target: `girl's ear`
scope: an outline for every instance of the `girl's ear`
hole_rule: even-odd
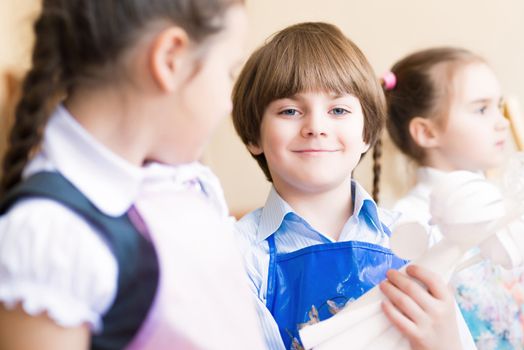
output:
[[[409,132],[412,138],[417,145],[423,148],[433,148],[437,146],[439,142],[438,135],[438,129],[436,124],[431,120],[425,118],[419,117],[414,117],[409,124]]]
[[[248,149],[251,154],[257,156],[263,153],[263,149],[258,145],[251,143],[250,142],[247,146]]]
[[[149,56],[150,70],[154,81],[161,90],[166,91],[172,91],[176,88],[178,77],[181,73],[181,69],[182,61],[187,58],[189,45],[190,41],[186,31],[179,27],[172,26],[163,30],[158,33],[153,41]]]

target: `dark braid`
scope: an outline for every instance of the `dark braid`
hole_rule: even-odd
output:
[[[23,83],[21,99],[16,107],[14,123],[9,136],[7,149],[3,162],[3,175],[0,185],[0,195],[6,192],[20,181],[23,170],[31,156],[36,150],[42,139],[43,131],[52,110],[55,106],[60,95],[65,94],[66,84],[62,68],[63,64],[60,52],[59,33],[57,33],[55,19],[51,16],[42,15],[35,24],[36,40],[32,58],[32,67],[26,76]]]
[[[3,175],[0,181],[0,195],[4,194],[21,181],[22,172],[31,158],[38,151],[47,122],[56,105],[74,89],[82,85],[94,87],[98,84],[113,81],[126,74],[120,68],[119,61],[125,50],[133,45],[152,22],[173,23],[183,28],[194,41],[198,42],[221,30],[223,26],[223,14],[232,4],[243,3],[243,0],[51,0],[43,0],[42,12],[34,27],[36,38],[32,56],[32,67],[24,79],[21,98],[16,108],[14,124],[9,135],[8,146],[3,162],[2,169]]]
[[[381,171],[381,165],[380,160],[382,153],[382,142],[381,138],[378,138],[373,148],[373,178],[372,197],[377,204],[379,203],[379,187]]]

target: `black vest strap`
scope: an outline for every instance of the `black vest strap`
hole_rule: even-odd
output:
[[[123,349],[134,337],[145,319],[154,299],[158,285],[159,275],[159,266],[157,256],[152,243],[148,240],[134,227],[127,214],[115,218],[106,215],[98,210],[92,203],[61,174],[54,172],[40,172],[30,177],[11,190],[0,203],[0,216],[8,211],[17,201],[27,198],[45,198],[57,201],[74,211],[97,229],[107,240],[118,264],[118,288],[116,298],[111,308],[103,317],[103,331],[99,334],[92,336],[91,350],[102,350]]]

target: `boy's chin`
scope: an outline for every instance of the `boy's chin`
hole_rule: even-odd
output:
[[[348,190],[350,187],[350,178],[343,180],[342,179],[334,181],[327,181],[324,179],[311,179],[302,185],[303,192],[308,193],[315,194],[328,192],[333,190],[337,190],[347,186]]]

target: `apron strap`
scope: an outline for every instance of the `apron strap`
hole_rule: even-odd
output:
[[[276,248],[274,234],[271,234],[267,239],[269,247],[269,253],[270,257],[269,261],[268,274],[267,288],[266,297],[266,306],[268,310],[272,311],[275,299],[275,281],[276,275],[275,277],[276,263]]]

